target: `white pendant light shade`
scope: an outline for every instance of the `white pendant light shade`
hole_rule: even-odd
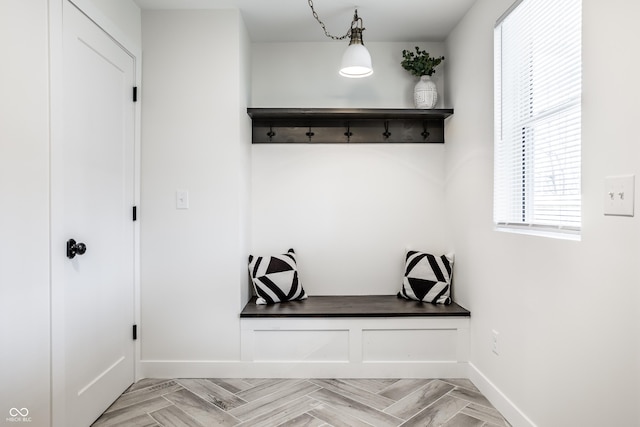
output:
[[[339,74],[345,77],[354,78],[360,78],[369,76],[373,74],[371,55],[363,43],[362,34],[365,29],[362,20],[358,15],[357,9],[355,10],[353,19],[349,31],[345,35],[340,37],[329,34],[324,23],[319,18],[313,6],[313,1],[309,0],[308,2],[314,17],[323,29],[326,36],[334,40],[341,40],[350,36],[350,40],[349,45],[343,55]]]
[[[369,76],[373,74],[371,56],[365,45],[358,43],[351,43],[344,53],[342,59],[341,69],[340,69],[339,74],[345,77],[356,78],[360,78]]]

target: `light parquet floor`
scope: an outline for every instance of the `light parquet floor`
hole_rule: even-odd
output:
[[[470,381],[463,379],[175,379],[144,379],[131,386],[92,426],[99,427],[115,426],[124,427],[199,427],[203,426],[274,427],[384,427],[388,426],[499,427],[510,426]]]

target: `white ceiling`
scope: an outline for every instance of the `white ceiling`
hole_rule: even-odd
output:
[[[314,7],[330,33],[339,37],[347,33],[356,6],[366,29],[363,35],[364,42],[371,41],[402,42],[407,41],[443,41],[476,0],[314,0]],[[313,17],[307,0],[133,0],[143,9],[223,9],[236,8],[240,10],[253,42],[301,42],[330,41]]]

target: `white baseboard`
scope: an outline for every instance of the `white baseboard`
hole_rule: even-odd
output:
[[[140,360],[139,379],[146,378],[466,378],[468,369],[467,362],[364,362],[359,363],[339,362],[268,362],[218,361],[180,361]]]
[[[530,419],[498,388],[472,363],[468,362],[468,375],[470,379],[482,393],[509,422],[514,427],[537,427],[535,423]]]

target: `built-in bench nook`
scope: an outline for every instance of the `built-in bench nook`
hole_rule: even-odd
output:
[[[306,300],[267,305],[257,305],[254,297],[241,311],[241,361],[269,365],[269,372],[284,377],[407,377],[467,377],[470,311],[454,302],[448,305],[411,301],[391,295],[371,296],[310,296]]]

